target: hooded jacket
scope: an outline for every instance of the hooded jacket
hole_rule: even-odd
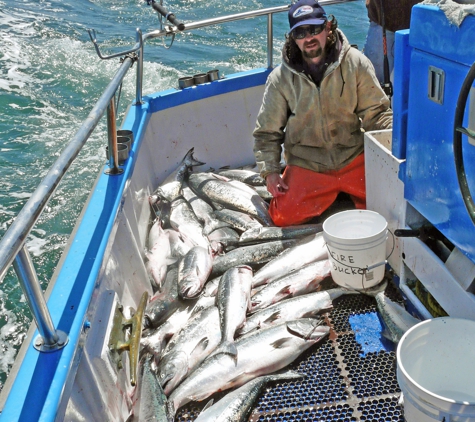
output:
[[[327,67],[319,87],[303,70],[301,64],[290,63],[283,49],[283,64],[272,71],[267,80],[263,100],[257,119],[256,127],[253,134],[255,139],[254,152],[263,178],[271,173],[280,173],[280,163],[283,143],[285,163],[320,172],[342,169],[364,151],[364,131],[392,128],[392,113],[389,100],[382,90],[375,74],[373,66],[367,57],[351,46],[342,32],[337,29],[341,47],[339,58]]]

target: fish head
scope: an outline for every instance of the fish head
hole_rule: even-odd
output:
[[[164,390],[167,397],[170,393],[186,375],[188,371],[188,358],[186,353],[179,351],[165,355],[159,363],[157,370],[158,377],[160,384]]]
[[[190,277],[180,283],[179,291],[180,295],[183,299],[192,299],[197,297],[201,292],[201,283],[196,278],[192,278]]]
[[[292,334],[305,340],[313,341],[317,341],[329,334],[330,329],[328,326],[322,325],[322,321],[317,319],[309,318],[302,318],[297,320],[289,321],[286,323],[288,332]]]

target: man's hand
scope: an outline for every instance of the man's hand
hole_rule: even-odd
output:
[[[283,180],[280,174],[276,173],[272,173],[268,175],[267,174],[266,180],[267,190],[271,193],[273,197],[276,197],[285,195],[285,194],[288,189],[288,187]]]

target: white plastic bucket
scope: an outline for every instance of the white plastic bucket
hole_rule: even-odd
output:
[[[456,422],[475,422],[475,321],[465,319],[442,317],[421,322],[410,329],[402,336],[397,348],[397,379],[402,392],[405,418],[407,422],[431,422],[435,421]]]
[[[327,218],[323,224],[323,234],[329,253],[329,258],[332,264],[331,273],[334,282],[343,287],[355,289],[364,289],[378,284],[384,278],[386,256],[387,222],[383,216],[376,212],[367,210],[350,210],[337,213]]]

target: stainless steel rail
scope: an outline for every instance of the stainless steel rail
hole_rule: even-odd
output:
[[[4,278],[8,269],[15,259],[14,267],[43,341],[38,343],[38,348],[43,351],[52,351],[63,346],[67,341],[62,334],[54,330],[50,315],[37,277],[25,246],[26,239],[63,177],[93,131],[109,105],[127,72],[134,62],[131,58],[126,58],[117,72],[78,131],[52,166],[43,180],[33,193],[4,235],[0,244],[0,281]]]

